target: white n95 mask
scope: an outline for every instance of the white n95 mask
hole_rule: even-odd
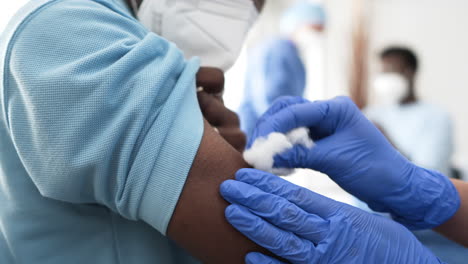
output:
[[[403,75],[396,73],[382,73],[375,78],[373,85],[375,95],[377,104],[388,105],[396,105],[400,103],[403,98],[407,95],[409,88],[409,83],[407,79]]]
[[[184,52],[184,55],[187,59],[196,56],[200,57],[202,66],[216,67],[226,71],[233,65],[240,53],[243,43],[248,32],[258,16],[258,12],[252,0],[143,0],[137,15],[140,22],[153,32],[174,43]]]
[[[316,48],[316,49],[322,46],[323,45],[322,43],[324,39],[324,37],[323,33],[310,30],[311,29],[301,29],[301,31],[297,34],[296,41],[299,47],[304,50]]]

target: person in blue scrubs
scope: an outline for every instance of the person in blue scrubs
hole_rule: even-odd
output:
[[[324,30],[325,22],[325,13],[322,6],[306,1],[300,1],[288,9],[281,18],[280,24],[282,33],[281,37],[271,39],[254,48],[249,53],[244,92],[244,98],[242,103],[238,110],[241,121],[241,128],[249,138],[259,117],[267,110],[276,99],[282,96],[302,96],[306,87],[306,70],[300,54],[299,45],[307,46],[313,44],[307,42],[311,40],[308,36],[320,34]]]
[[[292,263],[443,263],[434,254],[419,242],[409,230],[433,229],[464,246],[468,246],[468,183],[449,178],[437,171],[422,168],[409,161],[392,146],[378,129],[366,118],[349,97],[339,97],[331,100],[310,102],[300,97],[287,97],[278,101],[262,116],[254,132],[254,138],[263,138],[274,132],[285,133],[299,127],[308,127],[315,145],[310,148],[298,145],[274,157],[274,168],[304,168],[313,169],[326,174],[345,190],[367,203],[371,209],[378,212],[389,213],[393,219],[369,213],[359,209],[333,200],[288,182],[274,175],[253,169],[242,169],[236,175],[236,180],[225,181],[221,186],[221,193],[232,205],[226,209],[225,214],[229,222],[237,229],[256,242]],[[269,263],[278,264],[284,262],[254,251],[246,256],[247,263]]]
[[[237,252],[250,250],[254,244],[227,224],[220,213],[226,205],[217,192],[220,175],[226,179],[232,175],[229,166],[242,167],[240,154],[227,143],[204,121],[196,93],[196,78],[200,68],[198,58],[185,60],[182,52],[173,44],[148,30],[134,16],[124,0],[35,0],[29,2],[13,17],[0,39],[0,160],[0,263],[45,263],[49,264],[80,263],[112,264],[117,263],[199,263],[179,247],[181,240],[188,251],[203,260],[210,260],[219,252],[235,253],[227,257],[235,260]],[[226,160],[214,159],[209,153],[228,154]],[[216,243],[217,249],[209,252],[209,242]],[[175,230],[172,237],[177,245],[167,238],[170,230]],[[183,240],[185,234],[192,234],[193,239]],[[235,243],[237,247],[229,247],[228,241]],[[209,182],[199,175],[209,175]],[[256,7],[264,1],[255,1]],[[209,142],[211,152],[205,149]],[[205,233],[202,238],[197,231]],[[201,164],[210,169],[203,170]]]

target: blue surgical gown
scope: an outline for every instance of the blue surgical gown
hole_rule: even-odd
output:
[[[253,131],[258,119],[271,105],[275,100],[282,96],[303,96],[306,83],[306,72],[298,50],[295,44],[290,40],[282,38],[276,38],[267,41],[254,49],[249,54],[244,93],[244,99],[238,111],[241,121],[241,129],[249,136]]]
[[[0,263],[45,263],[49,264],[88,263],[112,264],[121,263],[191,263],[196,262],[164,236],[200,143],[203,132],[203,121],[195,90],[195,75],[199,68],[197,60],[185,61],[181,52],[172,44],[145,29],[132,15],[127,6],[120,0],[32,0],[15,15],[0,40],[0,213]]]

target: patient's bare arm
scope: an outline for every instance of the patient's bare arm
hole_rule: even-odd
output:
[[[461,204],[459,209],[455,215],[448,221],[435,229],[438,232],[442,234],[452,240],[457,242],[466,247],[468,247],[468,183],[459,180],[451,179],[456,188],[460,196]]]
[[[205,263],[245,263],[244,258],[248,252],[262,250],[236,230],[225,220],[224,211],[228,203],[223,200],[219,193],[219,186],[225,180],[233,177],[237,170],[248,166],[242,158],[241,154],[224,140],[205,121],[205,130],[203,138],[175,211],[168,227],[168,236],[194,256]]]

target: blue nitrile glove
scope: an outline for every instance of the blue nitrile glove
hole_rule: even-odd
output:
[[[369,213],[345,204],[335,201],[293,184],[271,174],[252,169],[242,169],[236,175],[236,180],[225,181],[221,186],[221,193],[226,200],[233,204],[226,208],[225,214],[228,221],[238,230],[256,243],[280,257],[293,263],[392,263],[409,264],[424,263],[441,263],[441,261],[426,248],[402,225],[387,218]],[[278,264],[282,262],[259,253],[251,253],[246,256],[246,263],[256,264],[271,263]]]
[[[396,150],[391,145],[382,134],[370,121],[366,119],[353,102],[348,97],[339,97],[331,100],[312,102],[306,101],[301,98],[287,98],[277,102],[260,120],[254,133],[254,138],[263,137],[273,132],[280,132],[284,133],[296,128],[305,126],[310,128],[310,134],[316,145],[310,149],[300,145],[275,157],[274,166],[280,168],[309,168],[325,173],[344,189],[364,201],[375,211],[391,213],[395,219],[411,229],[424,229],[436,227],[451,218],[459,208],[460,200],[458,192],[448,178],[436,171],[426,170],[415,165],[406,159]]]

